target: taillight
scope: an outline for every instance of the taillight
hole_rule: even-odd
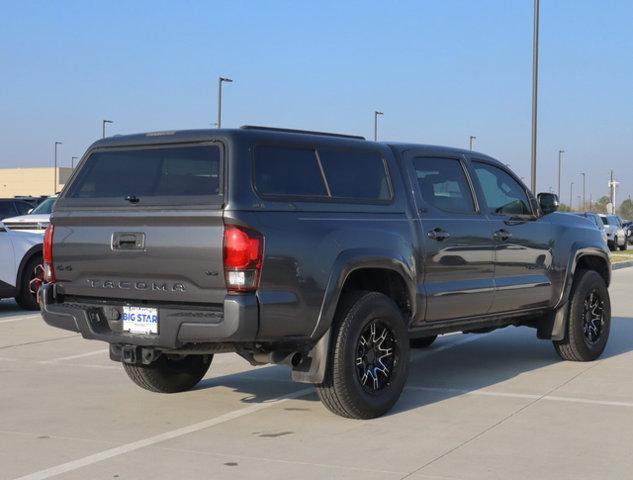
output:
[[[54,230],[54,225],[50,223],[46,230],[44,235],[43,250],[44,281],[48,283],[54,283],[56,279],[55,278],[55,273],[53,263],[53,251],[52,246]]]
[[[244,292],[255,291],[258,287],[262,264],[264,238],[260,233],[250,229],[234,225],[226,225],[224,232],[224,269],[226,285],[229,292]]]

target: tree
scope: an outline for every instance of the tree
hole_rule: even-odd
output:
[[[604,213],[609,213],[611,212],[607,212],[607,204],[610,203],[610,199],[608,196],[604,196],[600,198],[593,204],[595,212],[606,214]]]
[[[633,201],[630,199],[626,199],[628,200],[623,201],[619,208],[617,212],[619,216],[627,220],[633,220]]]

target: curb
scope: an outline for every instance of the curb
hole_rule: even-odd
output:
[[[633,265],[633,260],[628,260],[630,261],[627,261],[615,263],[612,264],[612,270],[622,269],[623,268],[632,267]]]

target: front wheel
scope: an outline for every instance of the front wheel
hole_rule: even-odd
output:
[[[627,250],[627,246],[629,242],[628,241],[626,238],[622,246],[617,247],[622,251],[623,251]]]
[[[136,365],[123,363],[123,368],[131,380],[137,385],[144,389],[158,393],[176,393],[190,390],[204,377],[210,366],[213,355],[195,355],[173,356],[161,355],[157,360],[148,365]]]
[[[332,343],[326,375],[323,383],[316,385],[317,392],[324,405],[333,412],[343,417],[359,419],[368,419],[383,415],[397,402],[408,376],[409,344],[407,332],[402,314],[396,305],[389,297],[377,292],[355,292],[346,296],[337,312],[332,333]]]
[[[573,361],[591,361],[599,357],[605,349],[610,330],[611,316],[610,299],[606,284],[603,278],[595,271],[584,270],[578,273],[574,282],[571,295],[565,336],[563,340],[554,342],[554,347],[562,359]]]
[[[22,308],[26,310],[40,310],[37,298],[38,292],[43,280],[42,256],[36,255],[27,262],[20,280],[19,293],[15,298],[16,303]]]

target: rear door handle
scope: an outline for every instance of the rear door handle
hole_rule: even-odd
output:
[[[442,241],[450,237],[450,234],[439,227],[432,230],[427,233],[428,238],[432,239],[433,240]]]
[[[505,241],[512,237],[512,233],[504,229],[500,229],[500,230],[494,232],[493,235],[493,239],[501,241]]]

